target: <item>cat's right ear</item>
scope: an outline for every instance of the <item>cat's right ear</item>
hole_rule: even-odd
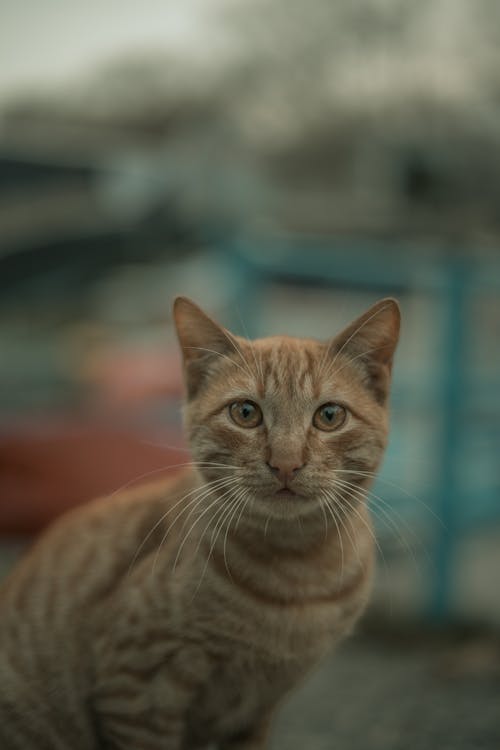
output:
[[[189,398],[195,395],[213,359],[218,356],[227,356],[227,353],[233,350],[232,335],[214,321],[193,302],[188,298],[180,296],[175,299],[173,309],[173,315],[179,342],[183,356],[187,389]]]

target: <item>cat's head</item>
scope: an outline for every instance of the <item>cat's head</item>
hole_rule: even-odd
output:
[[[392,299],[381,300],[329,341],[278,336],[251,341],[234,335],[216,323],[190,300],[179,296],[174,303],[174,316],[183,356],[187,398],[185,418],[188,439],[200,473],[231,501],[252,497],[252,513],[288,519],[318,511],[323,499],[345,495],[346,482],[366,484],[378,466],[387,440],[388,426],[387,404],[393,355],[398,341],[400,318],[398,303]]]

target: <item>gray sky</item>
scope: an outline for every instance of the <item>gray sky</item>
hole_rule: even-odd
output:
[[[91,71],[102,62],[114,58],[127,51],[142,51],[194,47],[201,37],[201,32],[206,33],[211,10],[220,5],[219,0],[143,0],[141,2],[126,0],[24,0],[0,0],[0,99],[22,90],[31,90],[66,82],[76,74]]]

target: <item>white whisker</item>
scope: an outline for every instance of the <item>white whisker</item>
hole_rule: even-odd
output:
[[[175,558],[172,570],[175,571],[178,562],[180,558],[181,553],[187,540],[195,527],[204,516],[211,510],[213,506],[220,502],[229,494],[233,491],[233,487],[231,487],[220,496],[217,496],[214,501],[211,502],[191,525],[188,531],[185,535],[180,545]],[[237,477],[234,481],[240,481]]]
[[[236,499],[234,506],[234,510],[229,519],[227,523],[223,544],[223,556],[226,569],[230,578],[233,579],[229,568],[226,551],[228,535],[231,524],[237,513],[240,507],[243,507],[245,503],[245,490],[244,494]]]
[[[328,522],[323,502],[322,503],[320,498],[319,504],[322,511],[325,525],[325,529],[324,540],[326,543],[328,536]]]
[[[342,586],[344,571],[344,550],[342,537],[339,525],[335,514],[327,496],[326,492],[323,492],[322,495],[325,501],[327,509],[330,513],[336,528],[341,552],[341,564],[340,585]]]
[[[161,549],[171,530],[183,514],[191,507],[191,509],[186,519],[184,520],[182,528],[205,498],[220,489],[223,489],[238,482],[238,478],[234,477],[227,477],[223,479],[215,480],[204,487],[193,490],[174,504],[161,519],[162,520],[189,496],[197,492],[202,494],[195,494],[195,497],[182,507],[165,531],[154,558],[152,572],[154,572]]]
[[[240,320],[245,336],[247,342],[250,348],[254,360],[255,366],[256,382],[260,381],[263,385],[264,382],[262,367],[259,367],[255,351],[253,345],[253,343],[250,339],[243,320],[239,311],[238,308],[236,308],[239,320]]]
[[[235,527],[236,531],[237,530],[243,514],[245,509],[247,505],[250,501],[252,497],[252,496],[247,488],[245,498],[245,500],[240,511]]]
[[[221,512],[212,533],[211,541],[209,551],[200,578],[193,595],[193,600],[196,595],[204,578],[210,559],[216,544],[220,529],[222,528],[223,521],[227,516],[228,507],[224,506],[221,510]],[[229,498],[229,507],[231,511],[235,502],[237,505],[239,500],[246,491],[242,488],[239,492],[236,488],[234,495]],[[215,532],[215,538],[213,537]]]
[[[406,489],[399,485],[374,472],[369,471],[357,470],[336,469],[335,472],[340,473],[356,474],[360,476],[364,476],[376,479],[397,489],[411,499],[415,500],[421,504],[440,524],[444,530],[446,530],[446,526],[442,520],[420,497],[409,492]]]
[[[350,511],[356,515],[363,524],[367,530],[374,542],[384,562],[384,564],[387,568],[385,556],[382,549],[377,539],[374,531],[367,520],[366,520],[355,506],[342,494],[339,501],[345,503]],[[351,496],[353,500],[358,501],[360,499]]]
[[[247,375],[249,371],[236,362],[229,356],[215,350],[203,347],[194,346],[190,346],[186,349],[191,349],[203,351],[214,354],[222,358],[228,360],[232,364],[238,368]]]
[[[355,538],[356,536],[353,524],[351,519],[349,519],[353,535],[352,536],[347,526],[347,522],[342,516],[339,510],[338,503],[338,499],[334,491],[332,490],[326,492],[332,502],[331,505],[333,511],[342,527],[345,531],[351,545],[356,555],[360,567],[363,567],[357,544]]]
[[[157,522],[153,526],[138,547],[133,557],[129,567],[127,575],[129,575],[134,564],[140,552],[150,537],[158,527],[166,518],[177,507],[190,496],[197,492],[201,492],[208,487],[218,486],[219,483],[224,483],[229,477],[225,477],[220,479],[210,481],[199,487],[194,488],[183,496],[159,518]],[[186,509],[191,504],[191,500],[185,508]]]
[[[362,491],[354,485],[352,483],[337,479],[337,483],[341,485],[352,493],[359,493],[363,499],[367,499],[367,494],[372,501],[372,505],[377,501],[381,504],[386,506],[394,513],[399,516],[401,521],[408,531],[413,537],[416,542],[420,542],[411,528],[383,498],[371,491],[364,490]],[[384,518],[378,517],[390,528],[394,531],[405,547],[411,556],[415,566],[420,575],[420,573],[414,551],[401,531],[389,514],[384,508],[379,506],[378,511],[383,514]]]

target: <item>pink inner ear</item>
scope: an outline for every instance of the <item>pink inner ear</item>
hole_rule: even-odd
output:
[[[383,364],[390,365],[398,340],[399,334],[400,316],[399,307],[395,300],[387,299],[379,302],[348,326],[339,336],[335,337],[337,344],[337,353],[348,354],[361,358],[361,354],[365,352],[368,359]]]

